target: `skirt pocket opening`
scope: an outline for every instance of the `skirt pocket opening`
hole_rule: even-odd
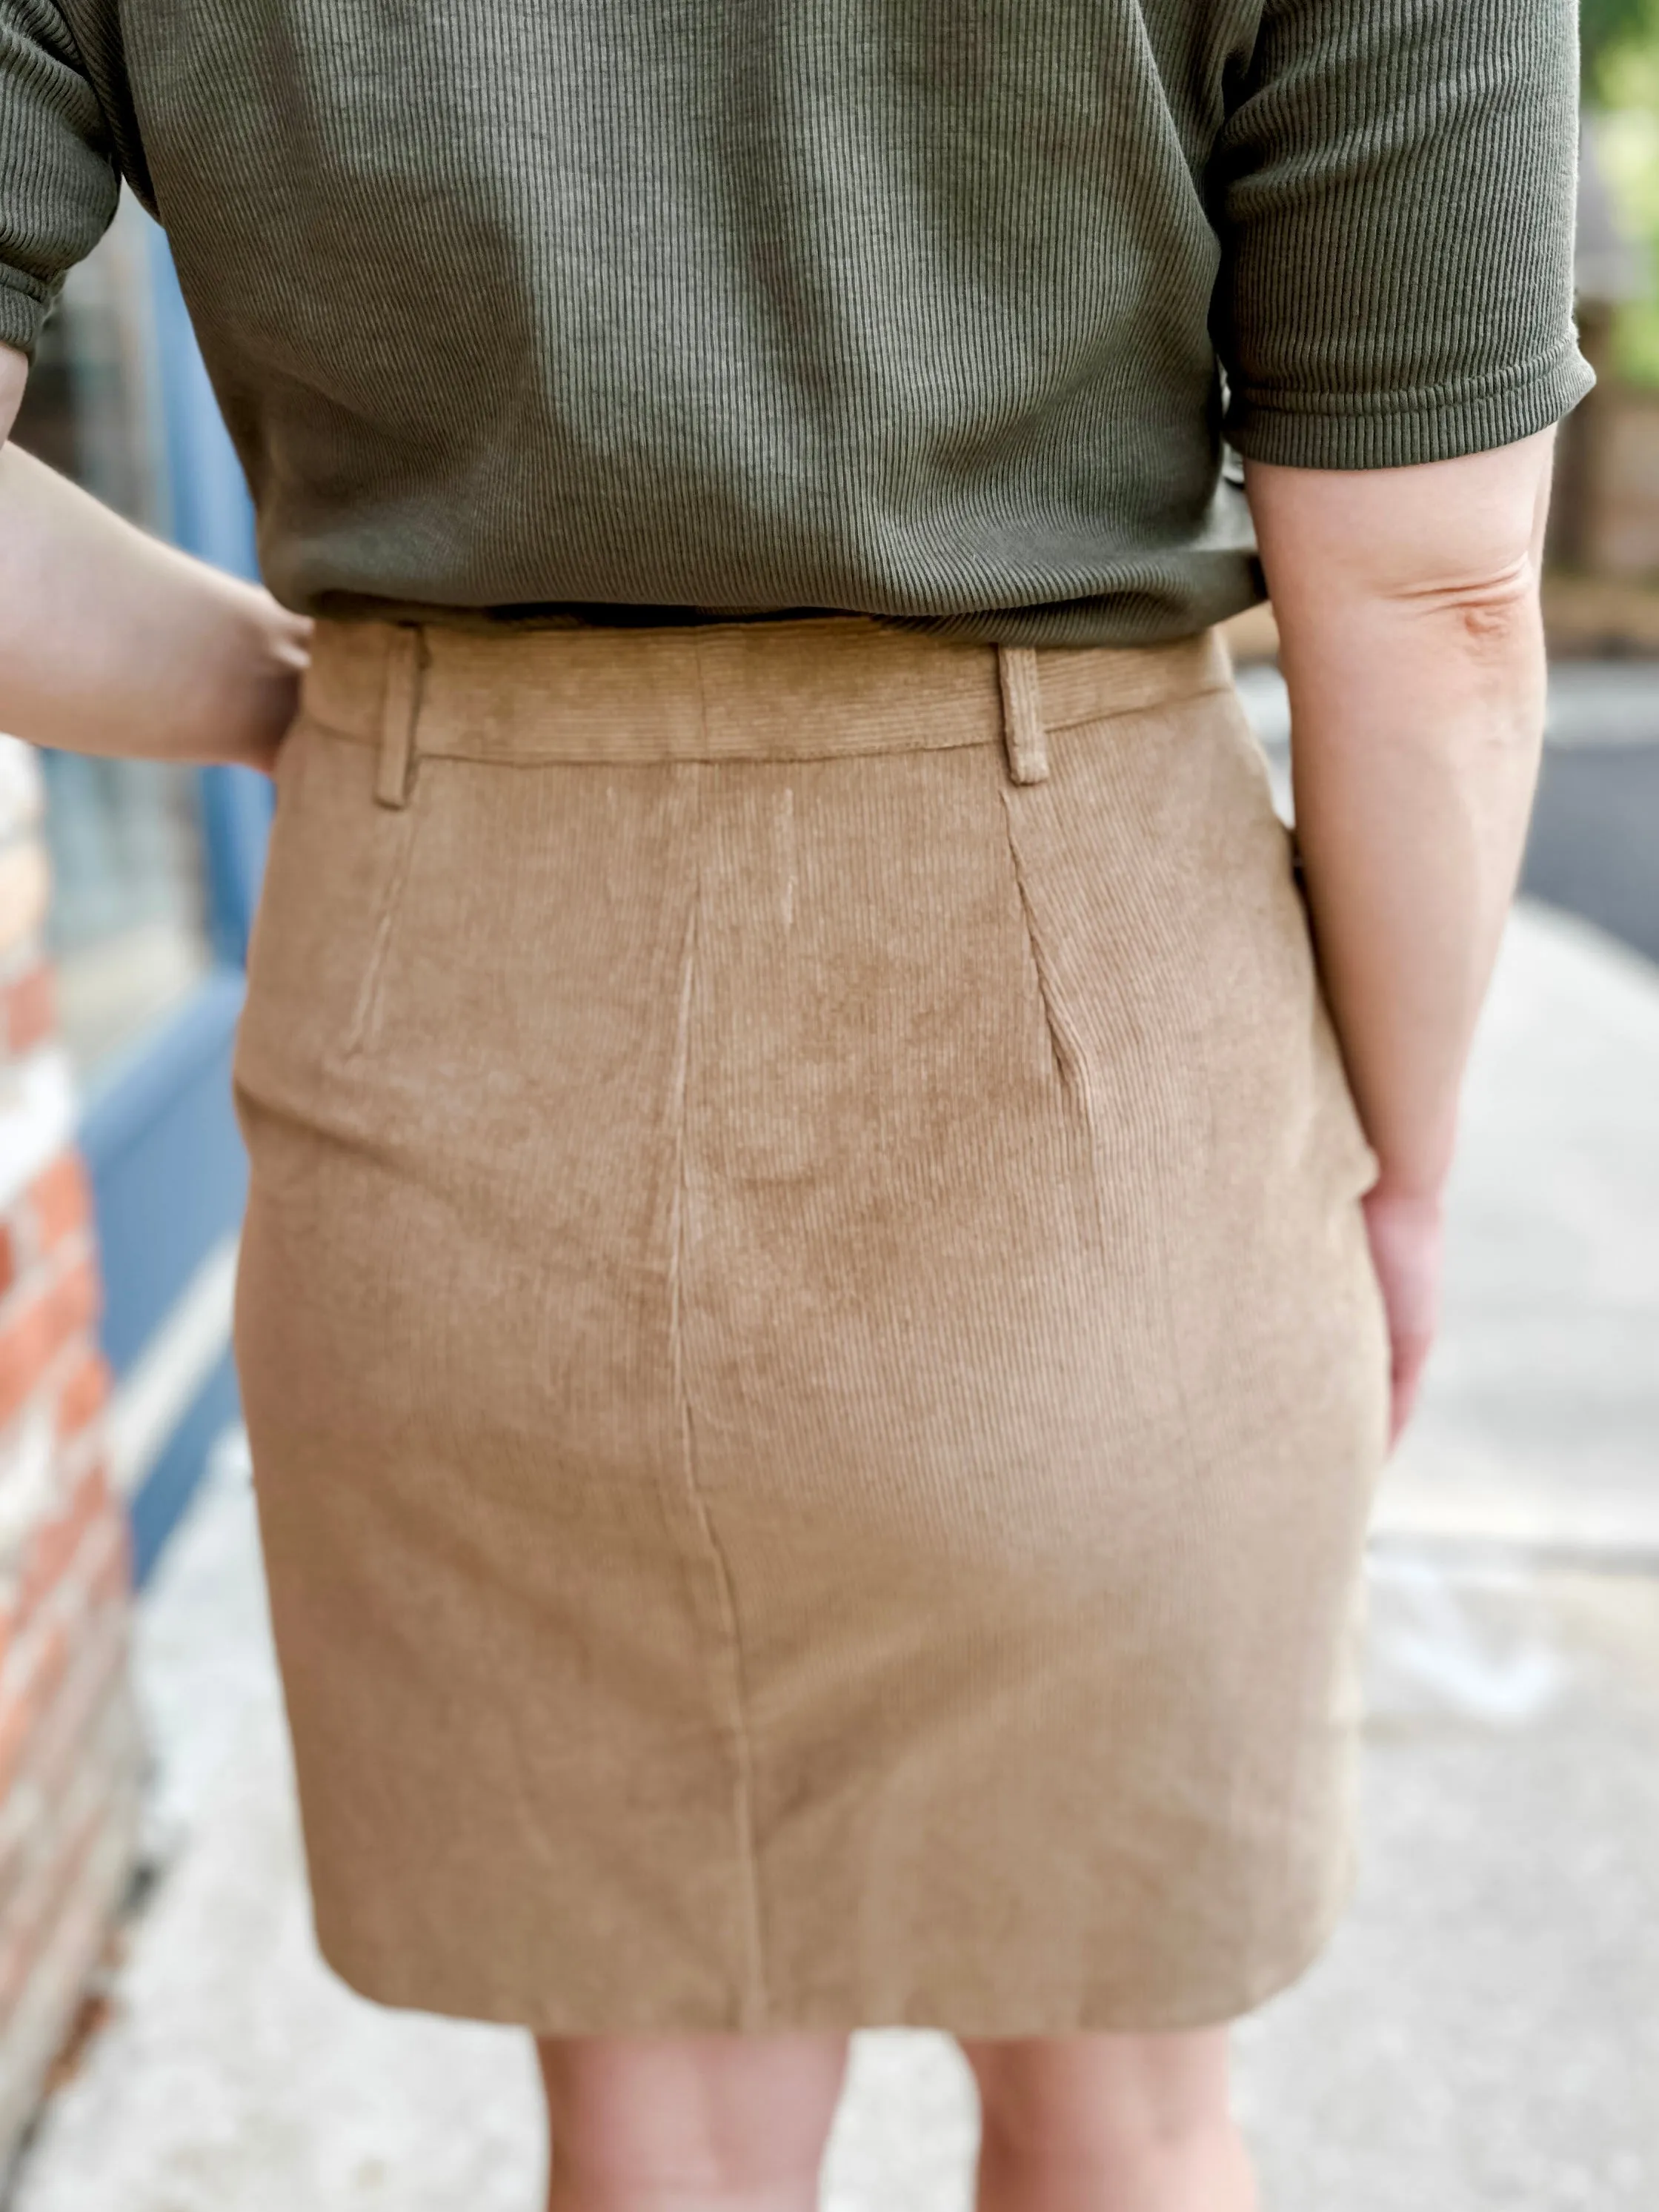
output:
[[[376,806],[376,815],[396,842],[374,921],[374,933],[337,1057],[342,1063],[357,1060],[373,1043],[382,1009],[384,979],[412,864],[417,819],[423,811],[413,792],[407,804],[392,811]]]
[[[1033,908],[1025,866],[1022,860],[1012,814],[1017,795],[1005,787],[1001,793],[1006,840],[1024,937],[1043,1017],[1055,1076],[1069,1100],[1082,1103],[1082,1068],[1077,1039],[1071,1034],[1057,1000],[1053,979],[1042,945]]]

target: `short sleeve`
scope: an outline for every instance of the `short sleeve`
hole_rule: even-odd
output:
[[[1258,36],[1217,147],[1211,201],[1223,249],[1213,331],[1229,385],[1227,438],[1247,458],[1304,467],[1370,468],[1434,461],[1512,442],[1551,425],[1577,404],[1595,380],[1578,349],[1572,314],[1578,84],[1577,0],[1264,0]]]
[[[100,106],[63,15],[51,0],[0,0],[0,342],[32,355],[45,317],[68,269],[92,249],[112,218],[119,190],[115,157]]]

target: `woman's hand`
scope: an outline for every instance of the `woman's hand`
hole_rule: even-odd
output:
[[[1378,1184],[1363,1200],[1372,1259],[1382,1296],[1391,1346],[1391,1395],[1390,1447],[1396,1442],[1414,1409],[1425,1365],[1438,1328],[1443,1235],[1443,1206],[1439,1193],[1420,1195]]]
[[[1249,491],[1278,622],[1291,702],[1297,832],[1320,968],[1357,1104],[1382,1172],[1364,1211],[1393,1340],[1394,1434],[1409,1417],[1437,1321],[1442,1194],[1452,1156],[1462,1073],[1520,866],[1537,773],[1544,714],[1545,669],[1538,587],[1553,440],[1548,432],[1511,447],[1431,465],[1355,473],[1250,465]]]
[[[133,528],[29,456],[8,444],[0,448],[0,728],[40,744],[81,752],[182,763],[242,764],[269,771],[295,711],[311,625],[282,608],[268,593],[191,558]],[[10,432],[27,374],[22,356],[0,347],[0,440]]]

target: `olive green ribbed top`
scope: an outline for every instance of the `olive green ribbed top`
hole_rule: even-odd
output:
[[[1323,468],[1419,463],[1516,440],[1555,421],[1589,385],[1571,322],[1577,73],[1575,0],[0,0],[0,341],[29,349],[64,270],[99,238],[123,177],[165,225],[212,377],[254,493],[267,580],[290,605],[316,611],[365,599],[459,608],[860,609],[1012,641],[1140,641],[1190,632],[1260,596],[1242,493],[1222,472],[1224,436],[1248,457]]]

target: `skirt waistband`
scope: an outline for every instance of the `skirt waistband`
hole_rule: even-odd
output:
[[[1228,653],[1218,631],[1146,647],[1026,648],[967,644],[852,617],[671,629],[538,630],[493,635],[437,625],[331,620],[319,623],[303,698],[307,716],[340,736],[381,748],[380,796],[397,804],[415,756],[512,763],[787,761],[1006,743],[1015,781],[1039,781],[1046,772],[1045,735],[1214,691],[1231,682]]]

